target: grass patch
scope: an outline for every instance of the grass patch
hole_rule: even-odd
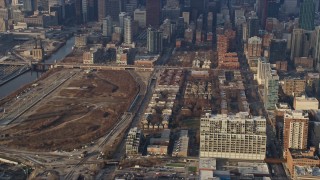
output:
[[[196,172],[197,171],[197,167],[191,166],[189,168],[188,166],[188,171],[192,172]]]

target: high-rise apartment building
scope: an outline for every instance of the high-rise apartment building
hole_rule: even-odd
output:
[[[162,52],[163,46],[163,33],[160,31],[153,29],[150,26],[147,31],[147,46],[148,52],[154,54],[158,54]]]
[[[153,27],[158,27],[160,25],[161,9],[161,1],[159,0],[146,0],[146,5],[147,21],[146,19],[147,26],[151,25]]]
[[[320,26],[317,26],[315,30],[315,35],[316,39],[315,43],[316,42],[314,51],[315,53],[314,52],[315,67],[319,72],[320,70]]]
[[[102,22],[103,22],[103,28],[102,26],[103,31],[102,35],[104,36],[108,36],[111,37],[112,35],[112,30],[113,26],[112,24],[112,20],[111,16],[106,16],[108,17],[104,18]]]
[[[299,22],[300,28],[304,29],[305,30],[314,30],[315,26],[314,24],[315,14],[315,5],[313,1],[314,0],[304,0],[300,5],[300,11]]]
[[[303,31],[304,33],[303,29],[293,29],[291,40],[291,52],[290,59],[293,61],[295,57],[301,57],[303,53],[303,47],[302,49],[303,41]]]
[[[286,54],[287,44],[287,40],[283,39],[272,39],[270,43],[269,60],[269,62],[274,64],[277,61],[286,61]]]
[[[247,57],[260,57],[262,53],[262,39],[256,36],[249,38],[248,41],[247,47],[247,51],[246,53]]]
[[[308,113],[306,113],[302,111],[287,111],[284,116],[283,137],[283,147],[284,155],[287,153],[285,153],[289,148],[296,149],[305,149],[307,148],[308,136],[308,121],[309,123]]]
[[[260,25],[260,21],[258,17],[256,16],[250,16],[248,19],[248,38],[255,36],[258,36],[259,35]]]
[[[132,44],[133,42],[133,37],[132,24],[133,24],[132,20],[130,16],[126,16],[124,19],[124,43],[127,44]]]
[[[279,77],[276,70],[271,70],[270,65],[268,70],[267,68],[265,72],[265,76],[264,93],[263,97],[264,99],[264,103],[265,109],[270,110],[274,110],[275,108],[275,106],[278,102],[279,83]]]
[[[234,159],[257,160],[262,160],[265,158],[266,148],[266,119],[262,117],[250,117],[248,113],[244,112],[241,112],[235,115],[230,115],[222,114],[212,115],[208,113],[201,117],[200,124],[200,157],[206,157],[223,158]]]
[[[124,21],[126,16],[127,16],[126,12],[122,12],[120,13],[119,14],[119,25],[121,30],[121,34],[125,33],[124,32]]]

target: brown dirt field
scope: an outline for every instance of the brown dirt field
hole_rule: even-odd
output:
[[[133,79],[127,71],[100,71],[87,74],[82,72],[53,93],[49,97],[48,101],[40,103],[34,113],[27,117],[27,119],[20,124],[1,133],[9,134],[8,138],[0,142],[0,144],[5,144],[14,147],[18,147],[35,150],[72,150],[80,147],[84,144],[96,139],[107,133],[110,128],[114,125],[118,118],[129,106],[138,91],[138,87]]]

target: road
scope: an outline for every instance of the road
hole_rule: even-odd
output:
[[[4,107],[6,110],[6,112],[2,113],[2,115],[0,119],[0,126],[5,126],[13,122],[18,118],[24,113],[38,103],[55,90],[72,77],[78,73],[74,70],[70,72],[66,71],[65,71],[63,75],[56,77],[52,84],[47,85],[49,86],[44,86],[42,90],[37,92],[38,93],[30,93],[30,92],[25,95],[21,97],[17,97],[17,100],[8,107]]]

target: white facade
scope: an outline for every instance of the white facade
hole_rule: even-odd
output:
[[[200,157],[206,157],[223,158],[234,159],[257,160],[262,160],[265,158],[266,148],[266,119],[262,117],[249,117],[249,114],[245,112],[242,112],[235,115],[217,114],[219,115],[211,115],[207,113],[200,121]]]
[[[295,97],[294,100],[294,109],[297,110],[315,110],[319,109],[319,103],[317,99],[313,97],[307,97],[303,96],[301,97]]]
[[[131,44],[133,43],[132,38],[133,38],[132,25],[132,20],[130,16],[126,16],[128,17],[125,17],[124,22],[124,43],[127,44]]]

